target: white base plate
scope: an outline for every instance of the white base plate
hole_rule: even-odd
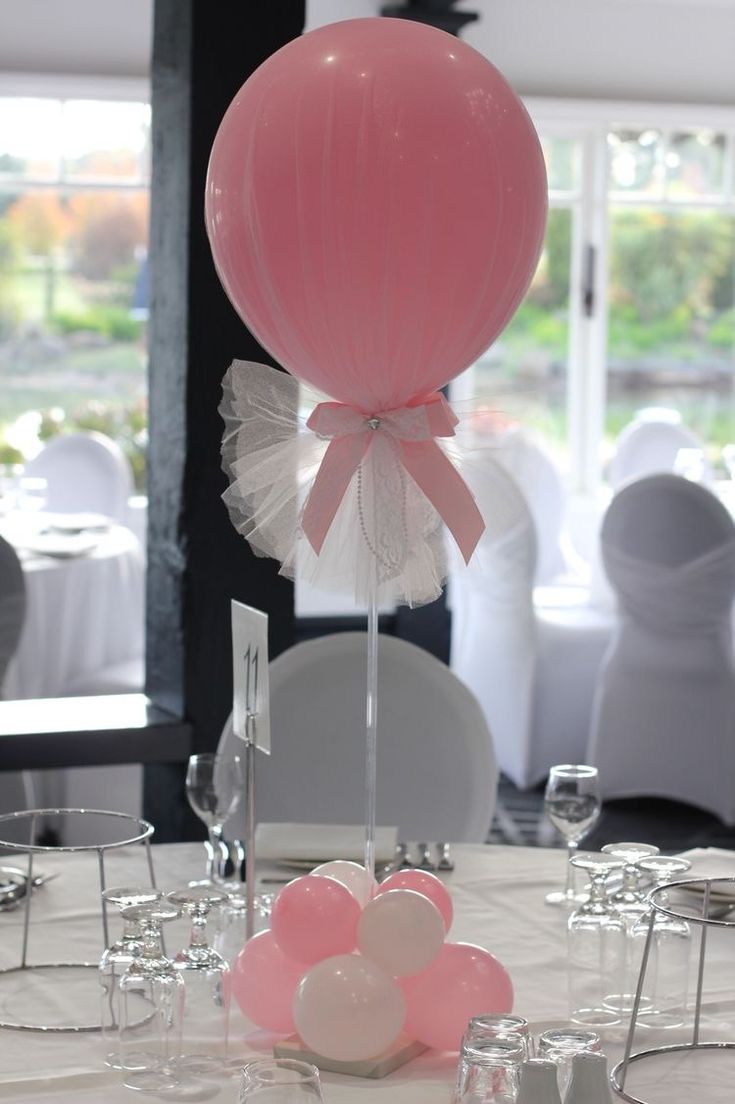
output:
[[[276,1057],[297,1059],[306,1061],[323,1071],[334,1072],[358,1077],[378,1079],[383,1077],[412,1060],[427,1050],[425,1045],[401,1035],[390,1048],[373,1058],[356,1061],[341,1061],[324,1057],[309,1050],[298,1036],[292,1036],[274,1045],[274,1053]]]

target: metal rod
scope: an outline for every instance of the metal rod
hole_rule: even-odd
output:
[[[702,925],[700,944],[697,985],[692,1042],[695,1047],[699,1043],[703,980],[707,935],[707,923]],[[702,908],[702,919],[706,920],[709,915],[709,909],[711,885],[708,879],[705,883],[705,889]]]
[[[144,842],[151,886],[153,889],[157,889],[156,881],[152,857],[150,842],[150,838],[148,836]]]
[[[635,995],[627,1037],[625,1051],[623,1059],[620,1087],[624,1088],[635,1032],[636,1024],[648,962],[655,920],[655,911],[653,908],[650,915],[647,935],[640,967]]]
[[[375,872],[376,775],[377,743],[378,653],[377,576],[377,557],[373,573],[368,609],[366,718],[366,761],[365,784],[366,799],[365,810],[365,867],[369,875],[374,878]]]
[[[104,861],[104,853],[103,848],[98,848],[98,859],[99,878],[101,899],[101,912],[103,935],[103,950],[108,948],[110,944],[109,937],[107,910],[107,903],[104,897],[104,892],[106,888],[106,879]]]
[[[34,853],[32,849],[36,846],[36,835],[37,815],[34,811],[31,817],[30,830],[30,850],[28,856],[27,878],[26,891],[21,958],[21,968],[26,968],[29,936],[30,915],[33,881],[33,869]]]
[[[245,843],[246,881],[245,885],[246,905],[246,939],[251,939],[255,931],[255,881],[256,877],[255,866],[255,774],[256,764],[255,713],[250,713],[247,720],[249,738],[246,747],[246,810]]]

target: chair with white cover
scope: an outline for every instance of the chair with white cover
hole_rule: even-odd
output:
[[[1,691],[6,669],[18,645],[21,636],[25,615],[26,601],[25,586],[22,567],[14,548],[0,537],[0,689]],[[29,807],[32,803],[32,790],[30,776],[16,772],[0,773],[0,813],[12,812]]]
[[[92,512],[102,514],[124,525],[128,522],[128,500],[132,492],[133,484],[130,463],[118,445],[107,436],[95,432],[58,435],[50,439],[39,454],[26,465],[26,475],[44,478],[47,482],[47,510],[58,513]]]
[[[470,687],[480,703],[492,732],[499,768],[521,789],[540,783],[554,763],[582,761],[587,745],[593,696],[598,669],[611,634],[612,614],[591,607],[586,587],[569,585],[534,588],[536,532],[526,501],[517,484],[495,458],[485,457],[482,464],[470,464],[463,471],[487,525],[468,567],[457,563],[451,579],[452,605],[451,668]]]
[[[514,480],[497,460],[487,457],[481,468],[474,466],[464,473],[487,525],[469,565],[458,565],[452,576],[451,670],[473,691],[482,708],[490,728],[500,769],[518,784],[527,784],[531,752],[533,697],[536,662],[536,632],[532,596],[536,559],[536,531],[528,506]]]
[[[599,677],[587,760],[599,767],[603,797],[655,796],[680,800],[713,812],[728,824],[735,824],[735,694],[731,616],[735,587],[735,524],[719,500],[701,485],[671,474],[655,474],[625,486],[613,500],[604,519],[601,536],[603,561],[620,606],[618,625]]]
[[[526,500],[536,531],[536,563],[534,580],[537,585],[545,585],[579,567],[565,533],[566,494],[561,474],[548,452],[519,429],[511,429],[499,438],[497,451],[494,455],[498,462],[509,472]]]
[[[378,648],[377,824],[396,826],[401,840],[485,841],[495,809],[497,774],[492,739],[478,702],[460,680],[432,655],[404,640],[381,634]],[[257,757],[257,813],[258,821],[341,824],[361,823],[364,817],[366,656],[368,639],[364,632],[343,632],[300,643],[280,655],[270,665],[272,755]],[[234,755],[240,746],[229,718],[221,735],[219,752]]]
[[[632,480],[651,474],[662,472],[674,472],[678,454],[681,449],[701,450],[702,446],[698,438],[674,416],[677,412],[653,409],[641,411],[623,429],[618,436],[608,475],[610,486],[615,490]],[[703,482],[711,481],[711,470],[704,456],[702,460]]]

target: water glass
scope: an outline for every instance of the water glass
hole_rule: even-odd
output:
[[[590,765],[556,765],[551,768],[545,792],[545,812],[551,822],[564,837],[567,843],[568,857],[565,889],[548,893],[545,899],[547,904],[572,906],[584,898],[575,896],[573,880],[574,871],[570,862],[580,842],[590,831],[599,817],[601,809],[598,769]]]
[[[474,1041],[484,1038],[512,1037],[517,1038],[523,1048],[525,1060],[531,1057],[531,1044],[528,1020],[520,1016],[493,1014],[488,1013],[471,1018],[465,1031],[463,1041]]]
[[[454,1104],[514,1104],[518,1091],[521,1064],[525,1061],[525,1050],[519,1036],[485,1037],[463,1040],[460,1055],[455,1094],[453,1098]]]
[[[564,1094],[571,1078],[574,1054],[599,1052],[601,1048],[600,1036],[592,1030],[572,1027],[548,1029],[540,1035],[537,1048],[539,1057],[553,1061],[557,1067],[557,1076],[560,1092]]]
[[[215,925],[214,948],[232,968],[247,939],[247,899],[244,885],[238,890],[227,890],[227,899],[217,911]],[[274,899],[273,893],[255,894],[254,903],[254,934],[266,929],[269,925],[269,918]]]
[[[264,1058],[249,1063],[243,1069],[238,1100],[240,1104],[248,1104],[253,1101],[259,1104],[308,1104],[308,1102],[323,1101],[319,1072],[316,1067],[303,1061],[281,1058]]]

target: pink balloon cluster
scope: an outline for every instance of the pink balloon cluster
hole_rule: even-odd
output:
[[[234,971],[234,991],[241,1009],[258,1027],[278,1033],[298,1033],[307,1047],[328,1058],[349,1061],[371,1058],[388,1048],[402,1033],[438,1049],[457,1050],[469,1017],[483,1012],[510,1012],[514,993],[508,972],[487,950],[469,944],[444,942],[453,918],[452,898],[439,878],[425,871],[408,870],[395,873],[378,886],[361,865],[337,859],[286,885],[274,902],[270,929],[253,937],[239,954]]]

